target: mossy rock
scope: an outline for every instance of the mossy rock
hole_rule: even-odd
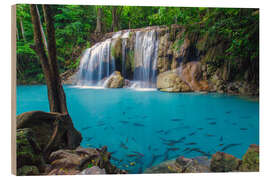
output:
[[[31,166],[25,165],[27,166],[24,166],[18,169],[17,171],[17,175],[21,176],[34,175],[40,175],[39,169],[35,166]]]
[[[241,160],[237,158],[232,155],[222,152],[218,152],[214,154],[213,153],[211,161],[210,168],[212,172],[227,172],[238,171],[239,167],[241,163]]]
[[[45,168],[45,165],[41,150],[35,138],[33,131],[29,128],[24,128],[26,129],[18,129],[16,133],[16,148],[17,168],[17,175],[28,175],[27,173],[30,173],[29,176],[32,172],[43,172]],[[36,171],[34,167],[38,168],[38,171]]]
[[[248,149],[246,153],[244,155],[242,159],[242,163],[240,167],[240,171],[249,172],[258,172],[259,170],[259,146],[252,144]]]
[[[122,63],[122,40],[120,38],[113,40],[113,41],[111,45],[111,56],[114,58],[115,62],[116,70],[121,71]]]

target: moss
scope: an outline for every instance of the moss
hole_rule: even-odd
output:
[[[247,171],[245,172],[250,171],[259,171],[259,147],[255,145],[251,145],[243,157],[242,163],[240,167],[240,171]]]
[[[21,176],[32,175],[39,175],[40,173],[37,167],[35,166],[29,166],[27,165],[22,167],[17,170],[17,175]]]

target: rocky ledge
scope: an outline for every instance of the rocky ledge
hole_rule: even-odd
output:
[[[182,156],[175,159],[163,162],[153,167],[146,169],[144,173],[198,173],[221,172],[259,172],[259,146],[252,144],[242,158],[242,160],[237,158],[232,155],[222,152],[217,152],[213,154],[210,160],[207,156],[203,156],[192,158],[186,158]]]

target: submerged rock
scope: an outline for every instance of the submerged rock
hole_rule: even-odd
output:
[[[106,88],[122,88],[124,85],[124,78],[122,77],[120,72],[119,71],[115,71],[104,83],[104,84]]]
[[[191,90],[189,86],[184,82],[181,79],[175,72],[168,71],[160,74],[159,75],[157,79],[157,87],[160,91],[173,92],[187,92]]]
[[[242,163],[239,169],[241,170],[239,171],[251,172],[255,172],[259,171],[259,146],[254,144],[250,145],[247,151],[244,155],[242,159]]]
[[[238,171],[239,167],[241,163],[241,160],[237,158],[232,155],[222,152],[218,152],[212,155],[212,157],[210,167],[211,171],[216,172],[225,172]]]

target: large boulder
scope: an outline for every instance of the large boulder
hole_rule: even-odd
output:
[[[44,172],[45,170],[45,162],[43,158],[41,149],[39,145],[36,141],[36,139],[34,133],[31,129],[27,128],[23,128],[25,129],[18,129],[16,132],[16,149],[17,169],[17,175],[21,176],[22,175],[38,175]]]
[[[106,79],[104,83],[106,88],[122,88],[124,85],[124,78],[122,77],[120,72],[119,71],[115,71],[113,74],[108,77],[108,79]]]
[[[254,144],[251,144],[247,151],[242,158],[242,163],[239,169],[241,170],[239,171],[250,172],[255,172],[259,171],[259,146]]]
[[[160,91],[173,92],[187,92],[191,90],[189,86],[184,82],[181,79],[177,73],[170,71],[166,72],[165,72],[158,75],[157,80],[157,87]]]
[[[87,171],[89,174],[89,170],[90,169],[86,170],[85,169],[95,166],[104,171],[108,174],[119,174],[126,173],[126,172],[117,168],[110,163],[110,154],[107,150],[107,147],[103,147],[102,149],[86,148],[78,147],[77,149],[73,150],[59,150],[52,153],[51,154],[49,158],[51,167],[49,168],[47,173],[50,175],[66,175],[81,174],[85,174]],[[92,168],[91,173],[95,172]],[[100,174],[100,171],[95,171],[99,174]]]
[[[68,114],[41,112],[43,111],[32,111],[30,112],[26,112],[17,116],[17,129],[26,128],[31,128],[36,139],[37,144],[39,145],[46,160],[49,154],[53,151],[66,148],[67,149],[73,149],[79,146],[80,142],[81,142],[82,138],[81,134],[74,127],[72,121]]]
[[[241,160],[237,158],[232,155],[222,152],[218,152],[212,155],[212,157],[210,167],[211,171],[216,172],[225,172],[238,171],[239,167],[241,163]]]
[[[181,79],[190,86],[193,91],[207,91],[209,90],[209,86],[207,80],[204,80],[202,68],[201,62],[197,61],[193,61],[186,63],[182,63],[180,69]]]

